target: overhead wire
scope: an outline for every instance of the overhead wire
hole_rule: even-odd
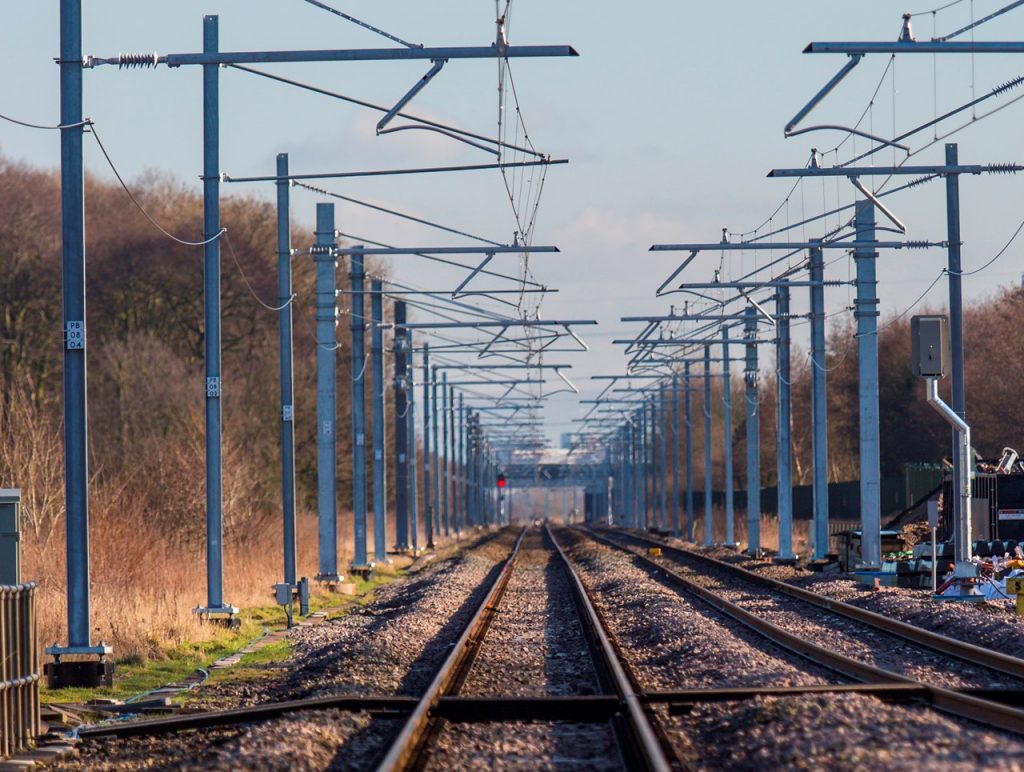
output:
[[[87,118],[75,123],[51,125],[39,124],[20,120],[4,114],[0,114],[0,119],[24,127],[42,130],[60,130],[76,128],[93,125],[92,119]]]
[[[89,129],[115,177],[131,201],[153,226],[168,238],[182,245],[195,247],[204,246],[221,238],[226,232],[226,228],[222,228],[218,233],[204,240],[198,241],[190,241],[179,238],[167,230],[151,216],[131,190],[118,170],[97,133],[95,123],[89,123]]]
[[[383,37],[409,48],[422,48],[423,44],[416,44],[410,43],[394,35],[345,13],[338,10],[318,0],[305,0],[305,2],[346,20]]]
[[[473,270],[473,266],[469,266],[459,262],[423,252],[414,252],[414,256],[431,261],[436,262],[465,270]],[[389,249],[396,248],[392,245],[343,232],[339,232],[340,237],[351,239],[355,243],[367,244]],[[520,281],[519,277],[515,277],[499,273],[486,269],[482,269],[477,273],[516,282]],[[544,288],[544,285],[529,280],[530,285],[537,288]]]
[[[280,305],[275,306],[267,303],[261,299],[249,280],[239,260],[226,228],[224,234],[224,240],[228,247],[228,251],[231,256],[234,263],[246,288],[259,305],[270,311],[277,312],[282,311],[295,301],[297,294],[293,293],[287,301]]]
[[[1010,238],[1003,247],[999,250],[995,256],[978,268],[968,271],[962,271],[957,275],[964,276],[971,276],[980,273],[989,267],[1002,257],[1019,235],[1024,229],[1024,220],[1022,220]]]
[[[883,330],[891,326],[904,317],[917,306],[938,282],[941,278],[949,273],[948,269],[943,268],[936,277],[929,285],[908,307],[885,323],[877,327],[875,331],[868,335],[876,335]],[[854,336],[859,338],[865,335],[858,333]]]
[[[972,44],[974,41],[974,30],[978,27],[1006,13],[1019,7],[1024,4],[1024,0],[1016,0],[978,20],[974,20],[974,2],[971,0],[971,23],[935,40],[939,42],[945,42],[968,31],[972,32]]]
[[[443,231],[493,246],[507,246],[507,245],[464,231],[391,209],[338,193],[297,180],[292,180],[291,184],[295,187],[299,187],[323,195],[377,211]]]
[[[295,87],[383,113],[389,112],[392,108],[308,84],[247,66],[229,63],[226,67]],[[400,111],[395,115],[427,127],[500,146],[504,144],[501,140],[471,132],[443,123]],[[521,147],[505,145],[511,149],[540,158],[546,157],[545,154]]]

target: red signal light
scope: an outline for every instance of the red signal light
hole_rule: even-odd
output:
[[[497,488],[502,489],[506,487],[506,479],[504,474],[499,474],[497,477]]]

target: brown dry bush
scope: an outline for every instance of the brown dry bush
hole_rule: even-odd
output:
[[[86,184],[86,258],[89,385],[90,545],[93,639],[113,643],[117,655],[157,655],[169,645],[207,635],[190,610],[206,603],[202,249],[174,243],[155,230],[116,185],[88,177]],[[65,592],[61,394],[59,184],[54,173],[0,160],[0,312],[0,487],[21,487],[25,524],[23,578],[39,581],[40,640],[47,644],[65,639]],[[230,230],[222,244],[223,482],[225,601],[242,606],[272,604],[271,584],[282,577],[277,313],[260,304],[276,305],[276,217],[272,205],[254,198],[234,197],[223,200],[223,221]],[[316,520],[308,511],[315,503],[315,347],[312,334],[313,261],[294,259],[298,500],[299,575],[316,574]],[[150,173],[131,183],[140,202],[171,232],[187,238],[201,234],[201,197],[174,179]],[[339,415],[348,411],[347,335],[339,336]],[[339,475],[343,480],[351,460],[347,432],[338,432]],[[309,243],[311,234],[296,230],[292,242],[300,249]],[[339,508],[350,499],[350,488],[339,484]],[[351,528],[351,517],[338,528],[343,539]]]

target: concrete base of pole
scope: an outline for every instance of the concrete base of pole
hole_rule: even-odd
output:
[[[336,574],[317,574],[313,580],[322,585],[326,585],[330,591],[334,591],[335,587],[347,577],[334,573]]]
[[[368,581],[372,578],[375,566],[375,563],[359,564],[354,564],[354,563],[349,566],[349,573]]]
[[[109,687],[113,686],[114,663],[101,658],[95,659],[68,661],[60,661],[56,655],[54,661],[43,665],[48,689],[73,688],[94,688],[102,686]]]
[[[204,607],[197,607],[192,609],[193,614],[197,615],[201,622],[224,627],[231,629],[238,629],[241,625],[241,620],[238,618],[239,608],[231,606],[223,606],[214,608]]]

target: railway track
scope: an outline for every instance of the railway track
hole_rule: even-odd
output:
[[[820,692],[854,691],[890,699],[922,701],[947,714],[1020,735],[1024,734],[1024,698],[1024,661],[917,628],[756,574],[736,566],[638,534],[589,529],[576,531],[588,539],[629,554],[632,559],[690,595],[698,598],[771,642],[859,684],[813,687]],[[671,712],[684,713],[700,702],[745,699],[756,696],[786,694],[786,689],[756,688],[691,690],[670,698]],[[864,660],[872,658],[845,655],[840,637],[857,636],[856,650],[878,652],[893,644],[888,640],[894,635],[901,645],[898,657],[889,652],[888,661],[907,672],[898,672]],[[929,660],[923,673],[948,672],[950,685],[939,685],[905,674],[917,670],[903,658]],[[813,614],[820,618],[816,625],[794,624],[794,613],[805,623]],[[801,604],[803,610],[779,610],[780,599],[783,604]],[[820,631],[823,623],[834,634],[822,640]],[[651,546],[662,550],[659,558],[644,553]],[[983,673],[987,683],[979,688],[973,680]],[[800,634],[793,632],[792,627],[802,627]],[[797,687],[796,692],[809,693],[802,687]]]
[[[563,766],[585,765],[589,768],[669,770],[663,743],[650,723],[640,694],[625,669],[585,589],[548,527],[522,537],[495,587],[410,716],[378,769],[382,770],[463,767],[481,761],[465,758],[473,749],[488,748],[519,734],[535,735],[525,745],[558,746]],[[451,715],[437,709],[444,703],[475,692],[496,701],[496,713],[461,716],[475,722],[473,727],[452,726]],[[575,609],[575,618],[565,619],[567,605]],[[596,749],[600,752],[585,758],[573,755]],[[537,634],[547,637],[547,646],[539,646]],[[522,549],[523,538],[531,541],[527,550]],[[484,725],[499,718],[502,724]],[[470,701],[488,698],[466,697]]]
[[[250,707],[89,728],[79,732],[82,739],[147,736],[186,730],[233,726],[276,719],[299,712],[336,710],[369,714],[384,721],[402,722],[376,766],[381,770],[480,766],[479,751],[517,742],[524,746],[510,752],[529,766],[530,755],[539,752],[557,760],[547,764],[564,768],[669,770],[673,767],[666,755],[670,743],[650,724],[650,697],[641,693],[624,667],[588,594],[550,530],[524,528],[508,557],[432,681],[419,697],[380,695],[337,695],[262,704]]]
[[[663,769],[742,767],[750,747],[769,754],[767,766],[789,766],[801,735],[818,734],[800,753],[815,752],[833,731],[878,731],[877,736],[854,741],[867,764],[877,763],[892,741],[885,732],[901,732],[905,749],[958,734],[947,759],[961,753],[984,762],[993,747],[1024,763],[1024,742],[968,724],[954,726],[929,708],[1024,735],[1024,712],[1001,703],[1024,702],[1024,689],[996,685],[943,688],[859,661],[795,635],[693,582],[694,565],[672,564],[672,550],[658,542],[666,556],[656,562],[641,553],[653,540],[628,534],[530,528],[504,535],[484,584],[473,593],[456,623],[430,644],[443,650],[413,691],[336,694],[87,729],[81,737],[151,735],[182,730],[222,727],[223,731],[168,738],[168,743],[187,743],[192,759],[231,759],[231,768],[262,768],[268,736],[285,743],[296,731],[359,719],[366,732],[345,735],[317,764],[289,764],[290,768],[325,768],[333,763],[381,770],[517,768]],[[774,737],[751,739],[761,726]],[[1008,678],[1008,661],[995,678]]]

